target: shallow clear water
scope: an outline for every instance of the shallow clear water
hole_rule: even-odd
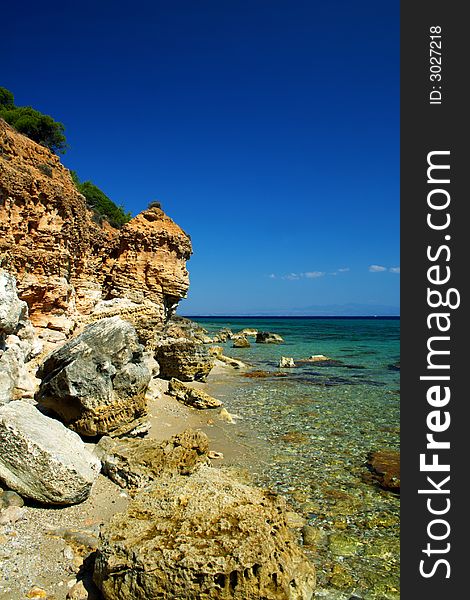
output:
[[[303,359],[315,354],[322,354],[343,364],[333,366],[318,366],[312,363],[282,370],[288,377],[245,378],[235,371],[224,379],[209,383],[209,393],[222,399],[228,410],[243,417],[237,426],[243,436],[259,443],[263,456],[262,465],[242,465],[255,470],[257,482],[280,491],[308,521],[315,543],[305,547],[317,567],[318,587],[317,598],[348,599],[352,596],[367,599],[399,599],[399,497],[362,480],[369,451],[399,448],[399,372],[392,367],[399,361],[400,321],[392,319],[193,318],[212,335],[225,326],[235,332],[248,327],[280,334],[285,340],[284,345],[257,344],[250,338],[251,348],[235,349],[230,341],[223,345],[225,354],[242,360],[255,370],[279,371],[278,363],[281,356]]]

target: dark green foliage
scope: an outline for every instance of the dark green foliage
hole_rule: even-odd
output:
[[[64,133],[64,124],[55,121],[48,115],[43,114],[31,107],[18,107],[14,105],[14,95],[5,88],[0,88],[0,117],[2,118],[19,132],[25,135],[34,141],[48,148],[52,151],[58,153],[64,153],[68,147]]]
[[[118,206],[109,198],[95,185],[90,181],[80,182],[79,178],[75,171],[70,171],[73,180],[79,192],[85,196],[88,207],[94,211],[100,222],[105,218],[113,227],[120,228],[131,219],[131,213],[125,212],[123,206]]]
[[[69,170],[71,177],[74,183],[78,190],[79,190],[81,183],[77,173],[73,170]]]
[[[12,93],[8,90],[6,88],[0,87],[0,110],[3,109],[9,109],[14,108],[14,97]]]
[[[25,135],[31,139],[55,152],[64,153],[67,147],[63,124],[55,121],[49,116],[41,113],[31,107],[15,107],[13,94],[5,88],[0,87],[0,118],[2,118],[19,132]],[[75,171],[70,171],[72,179],[78,191],[85,196],[88,207],[94,211],[97,221],[102,222],[104,218],[114,227],[120,228],[131,219],[131,214],[125,211],[122,206],[118,206],[90,181],[81,182]],[[37,166],[41,172],[52,178],[52,169],[50,165],[42,164]]]
[[[161,209],[161,203],[158,201],[151,201],[148,206],[148,209],[155,208]]]

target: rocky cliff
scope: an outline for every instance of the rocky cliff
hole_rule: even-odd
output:
[[[58,341],[62,341],[85,315],[91,315],[98,304],[100,317],[118,313],[123,304],[109,301],[118,298],[124,299],[127,311],[146,315],[152,322],[152,331],[162,328],[174,311],[178,302],[187,292],[189,281],[186,263],[191,253],[190,238],[159,208],[149,208],[133,219],[119,231],[106,222],[100,224],[73,183],[70,173],[53,153],[20,134],[0,119],[0,266],[16,276],[20,298],[28,303],[32,324],[56,334]]]

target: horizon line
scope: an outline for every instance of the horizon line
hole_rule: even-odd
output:
[[[258,314],[245,314],[241,315],[233,314],[232,315],[226,314],[176,314],[179,316],[190,318],[269,318],[295,318],[299,319],[306,318],[315,318],[320,319],[324,318],[347,319],[400,319],[402,315],[280,315],[272,314],[274,315]]]

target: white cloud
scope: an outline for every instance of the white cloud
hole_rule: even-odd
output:
[[[276,277],[276,275],[272,273],[268,276],[268,277],[272,279],[275,279]]]
[[[350,271],[350,268],[348,267],[346,268],[340,268],[336,270],[341,273]]]
[[[292,272],[288,274],[281,276],[281,279],[295,281],[302,279],[313,279],[321,277],[325,275],[325,272],[317,271],[312,271],[308,272],[302,272],[298,273]]]
[[[377,265],[370,265],[369,267],[369,271],[372,272],[383,272],[387,270],[387,268],[383,266]]]
[[[391,273],[395,273],[399,274],[400,272],[400,267],[390,267],[389,270]]]

